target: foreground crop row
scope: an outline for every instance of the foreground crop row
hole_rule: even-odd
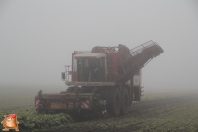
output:
[[[151,95],[144,97],[143,102],[133,104],[131,111],[128,115],[124,116],[116,117],[109,117],[81,122],[74,120],[72,117],[65,113],[53,114],[37,114],[32,107],[17,109],[10,109],[0,110],[0,114],[3,115],[12,113],[16,113],[18,115],[18,119],[20,123],[19,126],[20,131],[46,131],[58,131],[62,130],[67,131],[146,131],[144,132],[151,131],[198,131],[198,96],[190,96],[179,94],[175,94],[175,96],[165,94],[160,96],[158,95]],[[4,118],[1,115],[1,122]],[[4,127],[0,126],[0,130]]]

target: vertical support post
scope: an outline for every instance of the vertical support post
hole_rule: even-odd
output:
[[[134,95],[133,97],[134,93],[133,82],[133,76],[130,80],[130,92],[129,90],[130,94],[130,101],[131,103],[134,99]]]
[[[133,81],[134,94],[135,98],[134,96],[134,101],[140,101],[141,93],[141,70],[139,70],[134,76]]]

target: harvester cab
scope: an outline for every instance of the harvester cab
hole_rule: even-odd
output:
[[[106,55],[103,53],[85,53],[83,54],[78,54],[74,55],[74,58],[77,63],[76,67],[77,71],[77,77],[76,79],[81,82],[97,82],[104,81],[106,72]]]

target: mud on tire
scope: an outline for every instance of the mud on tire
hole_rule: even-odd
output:
[[[121,112],[120,110],[121,115],[124,115],[128,113],[129,105],[129,96],[127,88],[124,88],[122,96],[121,107]]]
[[[107,109],[107,113],[110,115],[117,116],[119,116],[120,113],[121,99],[120,93],[118,88],[114,87],[108,90],[107,99],[107,107],[106,105]]]

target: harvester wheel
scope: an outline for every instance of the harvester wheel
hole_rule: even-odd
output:
[[[124,115],[128,113],[129,105],[129,97],[128,90],[125,88],[123,92],[122,100],[122,104],[120,105],[122,105],[121,110],[121,114]]]
[[[107,109],[108,114],[116,116],[119,116],[120,110],[121,100],[120,93],[118,88],[115,88],[111,89],[109,92],[108,90],[107,103],[107,107],[106,105]]]

